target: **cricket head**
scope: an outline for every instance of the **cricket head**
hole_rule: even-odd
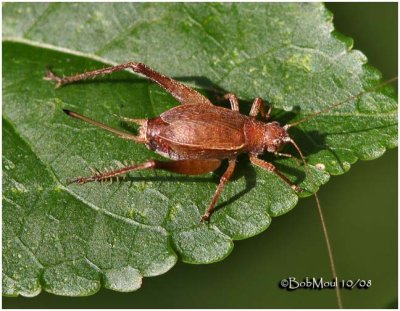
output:
[[[275,153],[280,151],[287,143],[293,145],[299,154],[306,168],[306,161],[301,150],[295,142],[290,136],[288,130],[291,126],[290,124],[282,126],[277,122],[271,122],[266,124],[267,128],[264,135],[264,151],[269,152]]]
[[[265,124],[266,128],[265,128],[263,140],[264,148],[264,152],[277,152],[281,150],[284,146],[291,141],[289,134],[285,126],[281,126],[278,122],[274,121],[276,122],[272,122]]]

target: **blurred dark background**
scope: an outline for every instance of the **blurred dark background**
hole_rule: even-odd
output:
[[[307,276],[330,278],[331,274],[324,240],[314,200],[310,198],[301,200],[296,208],[287,215],[274,219],[269,229],[256,237],[235,243],[235,249],[231,255],[221,262],[208,265],[191,265],[179,263],[170,271],[161,276],[145,279],[142,289],[132,293],[120,293],[103,289],[94,296],[77,298],[58,297],[44,292],[34,298],[3,298],[3,308],[333,308],[337,307],[334,290],[302,290],[288,292],[279,288],[278,284],[281,279],[291,276],[301,279]],[[397,149],[388,151],[379,159],[369,162],[357,162],[346,175],[331,178],[330,182],[321,189],[319,193],[332,242],[339,278],[372,280],[372,287],[368,289],[341,290],[345,308],[397,308],[397,245]],[[335,28],[340,32],[354,39],[354,48],[362,51],[368,58],[370,64],[382,71],[385,80],[397,75],[398,36],[397,31],[397,3],[328,3],[327,7],[334,15]]]

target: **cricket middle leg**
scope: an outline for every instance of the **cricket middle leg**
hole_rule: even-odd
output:
[[[224,98],[229,100],[230,101],[231,109],[234,111],[239,111],[239,103],[238,99],[236,95],[232,93],[228,93],[224,95]]]
[[[270,115],[272,110],[272,106],[270,106],[268,111],[267,112],[266,114],[265,110],[265,106],[263,101],[261,97],[257,97],[254,101],[252,105],[251,110],[249,114],[251,117],[256,118],[258,114],[259,113],[260,113],[262,118],[264,118],[267,122],[270,118]]]
[[[218,186],[210,204],[204,215],[201,218],[201,222],[207,221],[211,218],[210,217],[214,210],[215,205],[226,183],[228,182],[232,175],[236,166],[236,159],[231,159],[233,160],[229,160],[229,164],[227,169],[221,178]]]

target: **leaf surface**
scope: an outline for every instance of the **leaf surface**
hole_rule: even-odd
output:
[[[233,179],[224,189],[210,224],[200,224],[199,219],[208,205],[226,165],[214,173],[201,176],[184,176],[156,171],[132,172],[124,182],[109,184],[66,185],[66,179],[90,174],[89,167],[117,167],[126,160],[139,163],[151,158],[162,159],[145,148],[68,117],[62,112],[63,108],[74,110],[117,128],[128,130],[115,115],[137,118],[154,117],[178,104],[171,96],[152,83],[129,72],[125,72],[57,89],[42,78],[48,65],[58,74],[66,75],[133,60],[143,62],[160,72],[191,85],[220,105],[228,104],[217,99],[227,91],[236,93],[241,100],[241,112],[248,113],[253,98],[260,96],[273,105],[273,118],[283,124],[292,122],[376,85],[381,75],[368,65],[362,53],[351,50],[351,40],[333,32],[330,13],[320,4],[149,4],[38,3],[34,4],[5,4],[3,8],[3,294],[33,296],[44,290],[62,295],[78,296],[93,294],[101,286],[120,291],[132,291],[141,286],[142,277],[162,274],[174,265],[178,256],[188,263],[211,263],[225,258],[233,249],[233,240],[249,238],[265,230],[273,217],[284,214],[296,205],[299,197],[285,183],[274,175],[252,166],[245,156],[241,156]],[[292,136],[307,157],[311,176],[305,178],[304,169],[292,160],[265,155],[264,159],[271,161],[289,178],[308,191],[301,195],[308,195],[329,179],[329,175],[345,173],[357,159],[375,159],[397,144],[397,105],[392,89],[386,86],[290,130]],[[325,171],[317,170],[315,164],[324,164]],[[292,147],[284,150],[296,155]]]

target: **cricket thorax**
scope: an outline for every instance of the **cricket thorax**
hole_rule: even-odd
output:
[[[249,120],[246,124],[244,128],[249,153],[257,154],[261,154],[264,152],[276,152],[280,150],[290,139],[287,130],[283,127],[277,122],[273,122],[265,123],[259,121],[253,120]]]

